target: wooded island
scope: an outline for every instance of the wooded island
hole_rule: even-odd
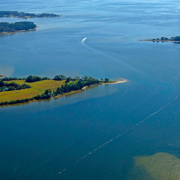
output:
[[[0,22],[0,35],[12,34],[18,32],[33,30],[34,30],[38,27],[32,22],[18,22],[12,23],[4,22]],[[57,17],[61,17],[61,15],[59,15],[51,13],[38,13],[40,14],[34,13],[29,13],[14,11],[0,11],[0,18],[11,18],[9,17],[21,18],[25,19],[32,18],[48,18]]]
[[[32,22],[17,22],[13,23],[1,22],[0,25],[0,35],[12,34],[13,33],[25,31],[34,30],[37,28],[36,24],[35,24]]]
[[[139,41],[147,41],[160,42],[180,42],[180,36],[175,36],[177,37],[172,37],[170,38],[164,37],[153,39],[145,39]]]
[[[59,15],[51,13],[29,13],[14,11],[0,11],[0,17],[13,17],[26,19],[31,18],[46,18],[51,17],[49,18],[56,17],[60,17],[63,15]]]

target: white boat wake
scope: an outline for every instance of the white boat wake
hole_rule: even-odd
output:
[[[92,51],[94,51],[94,52],[103,56],[116,62],[116,63],[120,63],[125,66],[137,73],[142,74],[148,76],[147,73],[131,65],[127,63],[126,63],[118,58],[116,58],[112,56],[98,50],[92,48],[87,45],[86,45],[85,41],[87,40],[87,37],[86,37],[82,39],[81,42],[83,46]]]
[[[83,38],[81,42],[84,44],[84,43],[87,38],[86,36],[85,38]]]

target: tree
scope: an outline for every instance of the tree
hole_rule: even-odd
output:
[[[52,79],[55,80],[60,80],[58,81],[62,80],[65,80],[67,78],[63,75],[57,75]]]
[[[65,83],[71,82],[69,81],[73,78],[69,77],[67,78],[66,79]]]
[[[106,77],[104,82],[107,83],[109,82],[109,79],[107,78]]]
[[[44,94],[46,94],[46,96],[49,92],[48,88],[47,90],[45,90]]]
[[[41,77],[37,76],[29,76],[26,78],[26,82],[32,82],[41,81],[42,80]]]
[[[1,22],[0,25],[0,33],[12,32],[21,31],[19,30],[24,30],[35,29],[36,27],[36,25],[32,22],[17,22],[13,23]]]
[[[6,84],[2,81],[0,81],[0,87],[6,86],[4,85]]]

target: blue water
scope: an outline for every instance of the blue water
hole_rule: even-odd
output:
[[[138,156],[150,155],[160,152],[165,152],[180,158],[180,148],[179,144],[180,134],[180,96],[180,73],[179,69],[180,65],[179,57],[180,53],[180,45],[173,43],[162,43],[140,42],[139,39],[154,38],[164,36],[169,37],[179,35],[179,21],[180,3],[174,0],[168,1],[142,1],[138,0],[126,1],[61,1],[54,0],[48,1],[13,0],[4,1],[0,0],[0,10],[14,10],[28,12],[49,12],[63,14],[62,18],[29,19],[37,24],[38,29],[34,31],[14,34],[0,37],[0,75],[25,77],[31,74],[36,75],[53,77],[57,74],[63,74],[67,76],[81,76],[88,75],[98,78],[108,78],[118,80],[122,78],[128,79],[127,83],[94,87],[78,93],[60,98],[20,105],[11,106],[0,108],[0,179],[7,180],[28,179],[63,179],[67,180],[72,179],[98,179],[119,179],[126,180],[134,162],[133,157]],[[1,21],[16,22],[16,18],[0,18]],[[86,37],[84,44],[81,40]]]

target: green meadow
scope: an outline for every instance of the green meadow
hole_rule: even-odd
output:
[[[58,86],[59,87],[60,87],[65,84],[65,80],[58,81],[52,80],[46,80],[30,83],[25,82],[25,80],[14,80],[10,81],[6,81],[9,82],[14,82],[21,85],[23,84],[27,84],[31,86],[32,87],[28,89],[16,90],[12,91],[8,91],[0,92],[0,102],[10,101],[20,99],[30,98],[43,93],[46,89],[50,89],[52,91],[56,90]]]

